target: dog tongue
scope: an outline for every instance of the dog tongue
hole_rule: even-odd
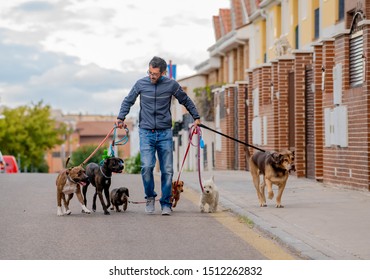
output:
[[[84,186],[86,185],[86,182],[82,181],[78,183],[81,185]]]

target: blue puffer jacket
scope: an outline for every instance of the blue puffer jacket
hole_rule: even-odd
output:
[[[135,102],[138,96],[140,95],[139,127],[145,129],[168,129],[172,127],[172,120],[170,108],[172,96],[174,96],[188,111],[194,119],[199,119],[200,117],[194,103],[182,89],[180,85],[174,80],[164,77],[156,84],[152,84],[148,76],[137,81],[126,98],[123,101],[117,118],[123,120],[129,112],[131,107]]]

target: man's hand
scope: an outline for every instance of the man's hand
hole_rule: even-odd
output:
[[[127,128],[127,126],[124,122],[123,120],[117,119],[115,123],[116,126],[121,129],[123,128]]]
[[[194,127],[196,127],[201,124],[201,123],[200,119],[196,119],[194,122]]]

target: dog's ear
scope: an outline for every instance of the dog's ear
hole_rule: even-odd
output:
[[[271,157],[275,163],[279,163],[280,162],[280,158],[281,154],[276,152],[273,152],[271,155]]]
[[[72,167],[71,167],[67,169],[66,170],[66,174],[69,175],[69,174],[72,169]]]
[[[124,191],[126,195],[128,198],[129,196],[129,191],[126,187]]]

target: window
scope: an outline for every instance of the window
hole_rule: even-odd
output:
[[[295,28],[295,49],[299,49],[299,26],[298,24]]]
[[[344,19],[345,12],[344,11],[344,2],[346,1],[342,0],[338,0],[338,21],[340,21]]]
[[[315,8],[314,15],[314,38],[317,39],[320,37],[320,10],[318,7],[316,10]]]

